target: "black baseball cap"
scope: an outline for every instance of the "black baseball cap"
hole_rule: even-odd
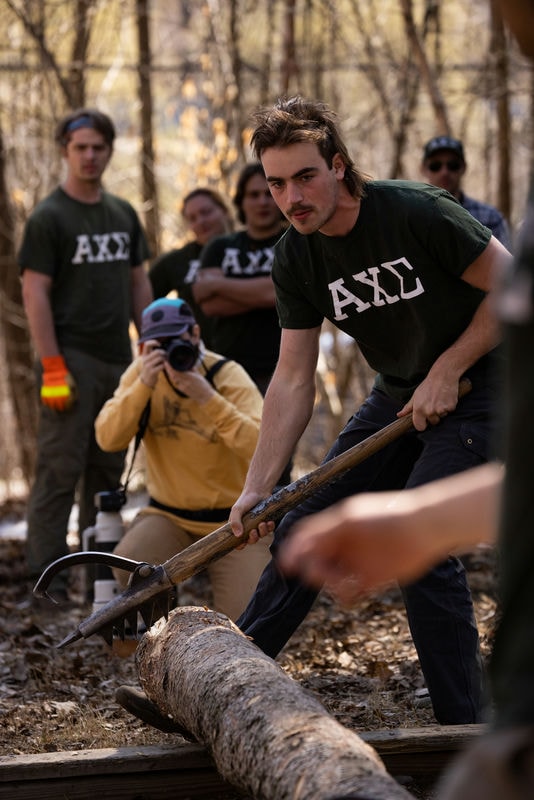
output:
[[[435,152],[446,149],[452,151],[465,163],[464,151],[462,142],[459,140],[449,136],[437,136],[428,141],[424,147],[423,156],[424,161],[431,157]]]

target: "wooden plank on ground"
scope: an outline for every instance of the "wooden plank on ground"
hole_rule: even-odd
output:
[[[239,793],[219,776],[207,751],[199,745],[175,742],[168,745],[89,750],[0,757],[0,799],[13,800],[86,800],[93,797],[97,800],[167,800],[171,786],[173,800],[225,800],[238,797]],[[392,775],[437,776],[455,754],[479,736],[486,728],[481,725],[433,726],[415,729],[382,730],[358,734],[377,750]]]

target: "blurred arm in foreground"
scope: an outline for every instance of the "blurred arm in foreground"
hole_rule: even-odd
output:
[[[501,464],[489,463],[450,477],[408,490],[356,495],[328,509],[299,521],[281,549],[278,561],[283,570],[318,588],[325,584],[327,589],[344,604],[350,604],[364,594],[396,581],[406,584],[420,577],[450,553],[465,551],[475,544],[496,541],[500,492],[504,471]]]

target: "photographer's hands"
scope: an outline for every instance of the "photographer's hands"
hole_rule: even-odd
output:
[[[185,372],[173,370],[167,362],[165,362],[165,371],[173,387],[184,394],[189,398],[197,402],[199,406],[209,401],[216,393],[216,392],[209,382],[195,369]]]
[[[156,340],[147,340],[143,346],[141,354],[142,361],[141,366],[140,378],[143,383],[151,389],[155,388],[159,374],[164,367],[166,363],[165,351],[161,347],[160,343]]]
[[[194,401],[201,405],[209,401],[216,392],[208,381],[195,369],[188,371],[179,371],[172,369],[168,362],[165,351],[157,340],[149,340],[144,343],[141,355],[142,359],[140,378],[143,383],[153,389],[156,385],[159,373],[164,370],[172,386]]]

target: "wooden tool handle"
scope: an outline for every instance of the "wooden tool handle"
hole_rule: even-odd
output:
[[[77,631],[64,639],[60,648],[82,637],[86,638],[95,633],[107,632],[111,637],[113,625],[119,620],[129,618],[135,623],[138,609],[151,606],[159,594],[199,572],[212,562],[246,541],[250,532],[262,521],[277,520],[304,500],[412,428],[412,417],[410,415],[399,419],[277,492],[254,507],[243,516],[244,533],[242,537],[235,537],[229,522],[200,539],[161,565],[152,568],[149,576],[138,581],[79,624]],[[471,389],[471,383],[465,378],[459,385],[459,398]]]
[[[412,414],[396,420],[359,443],[278,491],[258,504],[242,517],[244,532],[242,537],[235,537],[229,522],[191,545],[164,563],[163,566],[171,583],[176,584],[192,576],[209,564],[247,540],[248,534],[262,522],[269,521],[279,521],[285,514],[328,484],[339,478],[348,471],[401,436],[412,428]],[[470,380],[463,378],[459,385],[459,399],[472,389]]]

